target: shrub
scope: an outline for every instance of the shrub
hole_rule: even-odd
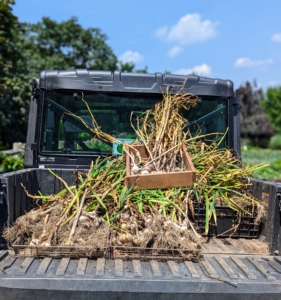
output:
[[[5,155],[0,163],[0,168],[5,172],[10,172],[23,169],[24,167],[24,152],[23,152],[19,155],[15,156],[11,156]]]
[[[0,143],[0,151],[4,150],[8,150],[9,149],[9,145],[8,144],[4,144],[1,140]]]
[[[6,156],[7,155],[1,152],[0,153],[0,165],[2,165],[2,163]]]
[[[269,148],[272,149],[276,149],[281,150],[281,134],[278,134],[274,136],[270,139]]]

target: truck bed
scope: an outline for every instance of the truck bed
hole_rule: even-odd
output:
[[[281,256],[269,256],[267,244],[259,240],[233,239],[229,238],[225,239],[212,238],[203,242],[203,250],[198,262],[186,261],[158,261],[154,260],[142,261],[137,259],[129,260],[100,258],[96,259],[44,258],[40,259],[31,257],[16,258],[11,250],[0,251],[0,299],[46,299],[46,295],[51,299],[88,299],[92,297],[96,299],[145,299],[190,299],[206,299],[237,299],[241,297],[248,299],[252,298],[257,299],[280,299],[281,287]]]
[[[198,262],[169,260],[165,261],[151,260],[141,261],[137,257],[130,260],[120,259],[99,259],[42,258],[16,257],[11,250],[0,250],[0,299],[65,299],[69,300],[76,299],[136,299],[184,299],[201,300],[206,299],[219,300],[248,299],[280,299],[281,287],[281,224],[280,204],[281,200],[281,184],[253,180],[253,184],[250,188],[250,192],[267,206],[267,217],[262,227],[259,237],[254,239],[236,238],[204,238],[202,252]],[[2,223],[7,222],[11,224],[21,215],[32,207],[32,202],[22,190],[20,183],[24,184],[33,195],[39,190],[44,194],[57,193],[61,188],[56,179],[45,169],[31,169],[7,174],[0,178],[0,187],[7,202],[3,201],[0,211],[0,219]],[[57,170],[55,171],[69,183],[73,182],[73,172],[69,170]]]

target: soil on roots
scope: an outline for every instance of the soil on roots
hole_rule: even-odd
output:
[[[4,229],[3,236],[11,245],[19,238],[21,238],[21,245],[38,246],[82,246],[96,248],[102,248],[108,246],[109,235],[110,229],[105,221],[87,212],[83,212],[79,219],[74,235],[70,241],[69,236],[72,228],[73,220],[63,226],[59,226],[57,225],[64,211],[64,206],[58,203],[59,204],[54,205],[51,210],[34,209],[17,219],[13,226]]]

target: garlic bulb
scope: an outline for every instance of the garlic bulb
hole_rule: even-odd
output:
[[[181,168],[177,167],[176,167],[171,171],[176,172],[181,172],[183,170]]]
[[[153,167],[151,166],[145,166],[141,169],[146,170],[150,173],[153,171]]]
[[[180,228],[180,232],[181,234],[185,234],[187,231],[187,226],[182,225]]]
[[[33,239],[31,242],[32,244],[37,245],[41,242],[40,241],[39,239]]]
[[[141,171],[141,173],[142,175],[147,174],[149,174],[149,171],[145,169]]]
[[[89,218],[83,215],[82,214],[79,218],[79,222],[85,222],[89,221]]]
[[[124,233],[126,234],[121,234],[119,237],[120,242],[124,244],[125,243],[132,241],[133,238],[131,234],[127,233],[128,234]]]
[[[133,238],[133,243],[134,245],[139,247],[141,245],[142,241],[141,237],[137,236]]]
[[[120,227],[122,230],[126,230],[127,228],[127,224],[123,223],[122,223]]]
[[[140,169],[137,165],[133,165],[132,169],[131,170],[131,171],[133,174],[134,175],[139,173]]]

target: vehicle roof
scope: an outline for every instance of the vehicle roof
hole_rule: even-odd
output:
[[[197,76],[198,75],[186,75],[188,76],[156,73],[152,74],[134,73],[103,71],[80,69],[75,70],[70,70],[62,71],[54,70],[42,71],[40,75],[39,87],[43,89],[56,89],[79,90],[105,92],[113,92],[146,93],[158,94],[164,92],[169,88],[171,93],[175,93],[179,92],[186,93],[192,93],[203,96],[205,95],[210,96],[231,97],[234,95],[233,86],[233,82],[230,80],[215,79]]]

